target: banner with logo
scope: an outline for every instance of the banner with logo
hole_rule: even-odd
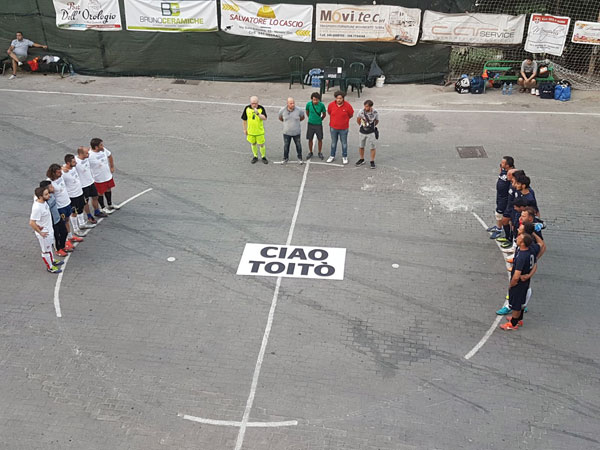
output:
[[[217,8],[216,0],[179,0],[175,2],[160,0],[125,0],[126,29],[134,31],[169,32],[203,32],[218,31]]]
[[[56,16],[56,25],[58,28],[78,31],[92,30],[101,31],[122,31],[121,18],[118,0],[53,0]]]
[[[465,44],[483,44],[512,45],[522,43],[527,15],[514,16],[501,14],[466,13],[454,14],[447,14],[427,10],[424,14],[421,40]]]
[[[311,42],[313,5],[276,4],[266,5],[249,1],[221,0],[221,29],[227,33],[264,38],[283,39],[302,42]]]
[[[554,16],[535,13],[531,15],[527,37],[524,49],[528,52],[535,53],[545,53],[557,56],[561,56],[563,52],[568,32],[571,18],[567,17]]]
[[[396,6],[376,5],[317,4],[316,23],[316,41],[381,41],[396,42],[410,46],[416,45],[419,33],[421,18],[421,10],[417,8],[407,8]]]
[[[596,22],[576,21],[574,27],[572,39],[572,42],[576,43],[596,45],[600,45],[600,23]]]

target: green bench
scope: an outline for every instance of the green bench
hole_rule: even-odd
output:
[[[520,76],[520,68],[523,61],[507,60],[489,60],[484,65],[484,74],[487,70],[488,79],[501,83],[510,82],[516,83]],[[536,78],[536,81],[541,82],[549,81],[550,82],[554,82],[554,69],[551,63],[546,63],[538,62],[538,67],[543,64],[548,66],[548,77]]]

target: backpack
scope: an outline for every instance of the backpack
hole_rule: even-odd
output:
[[[455,91],[459,93],[460,94],[465,94],[470,92],[471,84],[469,79],[468,76],[462,76],[455,84]]]
[[[536,77],[537,78],[547,78],[549,75],[550,74],[548,65],[544,64],[539,66],[538,73]]]
[[[563,101],[569,101],[571,98],[571,83],[566,80],[562,80],[555,86],[554,97],[555,100]]]
[[[471,85],[470,92],[473,94],[480,94],[484,93],[485,86],[485,82],[483,78],[480,76],[476,76],[471,79],[470,84]]]
[[[320,87],[320,81],[321,81],[319,77],[321,75],[322,71],[322,70],[318,68],[314,68],[309,70],[307,75],[305,75],[304,84],[306,85],[310,85],[313,87]]]
[[[540,98],[545,99],[554,99],[555,91],[555,83],[551,82],[542,82],[544,83],[540,83],[539,88],[540,94]]]

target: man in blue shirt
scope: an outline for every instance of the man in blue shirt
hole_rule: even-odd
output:
[[[501,235],[502,229],[502,220],[503,214],[507,207],[511,182],[508,178],[508,171],[514,168],[514,158],[510,156],[504,156],[500,164],[500,171],[496,186],[496,209],[495,211],[496,225],[488,228],[487,231],[492,233],[489,239],[496,239]]]

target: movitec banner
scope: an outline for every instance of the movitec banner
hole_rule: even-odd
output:
[[[545,53],[557,56],[561,56],[563,52],[570,24],[570,17],[565,17],[541,14],[531,14],[526,42],[524,47],[525,51],[533,53]]]
[[[356,5],[334,4],[316,4],[316,41],[382,41],[395,42],[410,46],[417,45],[421,20],[421,10],[417,8],[406,8],[398,6],[384,5]]]
[[[218,31],[217,6],[216,0],[180,0],[173,2],[158,0],[125,0],[126,30],[137,31],[162,32],[205,32]]]
[[[56,26],[62,29],[80,31],[92,30],[101,31],[121,31],[122,27],[118,0],[53,0],[56,16]]]
[[[250,1],[221,0],[221,31],[237,35],[305,42],[312,42],[312,27],[313,5],[275,4],[266,5]]]
[[[467,13],[453,14],[442,13],[426,10],[423,16],[423,21],[421,41],[447,42],[461,44],[481,44],[512,45],[522,43],[526,21],[526,15],[513,16],[502,14]]]
[[[576,21],[574,27],[572,38],[572,42],[575,43],[595,45],[600,45],[600,22],[596,22]]]

